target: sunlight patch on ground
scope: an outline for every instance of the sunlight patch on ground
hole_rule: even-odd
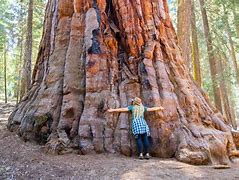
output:
[[[171,160],[157,160],[155,159],[148,161],[141,161],[139,160],[138,164],[139,165],[134,168],[129,170],[123,174],[122,174],[121,178],[122,180],[135,179],[154,179],[154,178],[167,180],[168,179],[183,179],[202,178],[206,176],[206,175],[203,171],[203,167],[201,166],[195,166],[189,165],[175,161]]]

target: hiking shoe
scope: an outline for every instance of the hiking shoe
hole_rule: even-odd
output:
[[[140,153],[139,158],[141,160],[145,159],[144,158],[142,153]]]
[[[150,153],[147,153],[144,158],[148,160],[152,157],[148,154]]]

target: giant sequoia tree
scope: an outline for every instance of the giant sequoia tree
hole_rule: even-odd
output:
[[[46,143],[48,147],[56,150],[60,143],[63,147],[78,147],[82,153],[99,152],[118,152],[128,155],[134,153],[134,140],[130,132],[130,117],[127,113],[115,114],[107,114],[106,109],[129,105],[130,99],[135,96],[140,96],[148,107],[162,105],[166,110],[162,113],[147,114],[147,119],[150,127],[153,140],[152,152],[155,156],[164,157],[170,157],[174,156],[180,161],[197,164],[218,163],[228,163],[228,156],[234,151],[235,147],[230,130],[230,123],[211,104],[205,94],[192,79],[185,61],[182,57],[177,42],[177,38],[168,13],[168,5],[166,0],[49,0],[46,11],[44,30],[37,61],[33,74],[32,86],[30,90],[23,98],[9,118],[8,126],[10,130],[18,129],[19,135],[25,140],[32,140]]]

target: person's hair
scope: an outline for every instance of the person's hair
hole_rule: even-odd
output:
[[[134,118],[136,119],[142,117],[144,112],[144,107],[140,98],[136,97],[133,99],[134,111]]]

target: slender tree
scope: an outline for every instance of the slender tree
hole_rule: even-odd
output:
[[[21,68],[22,64],[23,50],[23,37],[24,39],[23,35],[23,31],[22,31],[20,39],[20,52],[19,57],[18,68],[17,68],[19,72],[18,73],[17,88],[17,98],[16,102],[18,103],[20,99],[20,93],[21,83],[20,85],[21,79]]]
[[[192,54],[193,66],[194,78],[196,82],[197,82],[200,87],[202,82],[201,77],[201,72],[200,59],[199,54],[198,37],[197,32],[196,21],[194,5],[194,0],[192,0],[191,5],[191,25],[192,43]]]
[[[236,52],[235,53],[234,43],[232,39],[232,35],[229,22],[228,19],[228,13],[226,12],[225,5],[223,5],[224,14],[225,24],[226,31],[228,36],[228,40],[230,45],[230,50],[231,56],[233,63],[234,70],[236,75],[237,84],[239,87],[239,71],[237,63]]]
[[[177,23],[177,35],[180,48],[181,46],[182,51],[182,55],[185,59],[187,63],[189,68],[191,69],[192,62],[191,61],[191,45],[190,40],[191,34],[190,36],[191,30],[191,12],[192,4],[191,0],[178,0],[178,4]]]
[[[3,47],[4,51],[4,98],[5,96],[4,100],[5,98],[5,103],[9,102],[8,101],[7,92],[7,42],[6,37],[5,35],[4,42],[4,49]]]
[[[216,60],[215,57],[212,41],[212,38],[210,32],[209,24],[204,0],[199,0],[200,4],[201,11],[203,23],[205,40],[206,40],[208,56],[209,60],[210,68],[211,75],[213,88],[214,94],[214,98],[215,104],[218,110],[220,110],[222,113],[221,97],[220,92],[219,85],[217,81],[218,69],[218,65]]]
[[[235,104],[235,100],[233,95],[232,86],[232,80],[231,82],[232,77],[228,75],[231,71],[230,64],[228,56],[224,53],[220,52],[219,54],[221,54],[221,59],[223,70],[220,72],[225,72],[223,74],[226,80],[225,81],[225,86],[227,90],[226,95],[228,96],[230,111],[230,113],[232,121],[232,126],[235,128],[237,126],[236,119]]]
[[[21,101],[9,118],[8,126],[10,130],[18,129],[19,134],[23,139],[46,143],[46,149],[59,152],[62,148],[72,147],[79,148],[82,154],[93,152],[120,152],[128,156],[134,153],[134,140],[130,133],[130,117],[126,114],[108,114],[106,109],[130,105],[130,98],[140,95],[144,104],[150,107],[162,105],[165,109],[163,113],[148,114],[147,118],[153,141],[152,153],[156,156],[165,157],[176,157],[179,161],[196,164],[222,164],[229,163],[228,155],[237,154],[230,130],[230,125],[210,102],[205,94],[192,79],[185,61],[177,44],[177,38],[169,16],[167,1],[155,0],[134,1],[122,0],[49,0],[47,5],[43,35],[35,68],[34,67],[32,86],[26,96]]]
[[[230,113],[232,112],[231,109],[229,101],[227,82],[226,84],[225,70],[227,69],[227,63],[226,65],[225,60],[223,60],[220,52],[218,52],[217,58],[219,62],[220,80],[220,88],[222,100],[223,108],[223,113],[226,117],[229,122],[229,125],[230,123],[235,130],[237,127],[236,122],[234,118],[236,118]]]
[[[33,14],[33,0],[29,0],[28,7],[28,12],[27,25],[27,29],[25,45],[24,55],[22,72],[21,81],[20,98],[22,98],[26,92],[30,89],[31,83],[31,72],[32,54],[32,32]]]

